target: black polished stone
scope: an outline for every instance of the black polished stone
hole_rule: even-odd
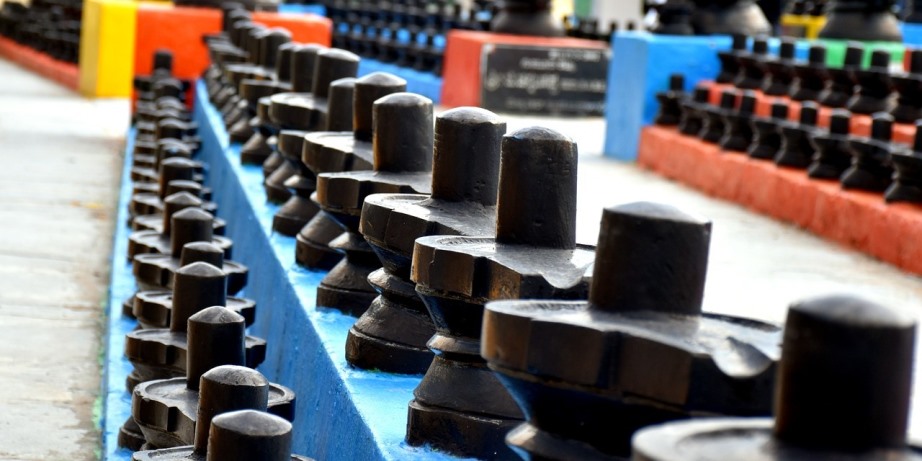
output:
[[[515,455],[502,444],[504,434],[521,421],[523,415],[487,368],[479,352],[488,347],[489,337],[481,345],[481,326],[486,302],[499,299],[585,299],[588,293],[589,276],[594,254],[593,247],[575,244],[575,221],[577,150],[572,140],[547,128],[531,127],[503,136],[495,236],[429,236],[416,239],[411,276],[438,329],[428,345],[437,355],[416,391],[409,412],[408,441],[412,444],[430,443],[459,455],[513,460]],[[439,427],[460,428],[456,431],[439,432]]]
[[[681,114],[677,128],[680,133],[691,136],[697,136],[701,131],[703,125],[704,115],[703,109],[708,105],[709,91],[708,87],[699,86],[694,89],[690,98],[680,101]]]
[[[198,241],[204,241],[213,243],[223,249],[226,257],[230,258],[233,241],[226,237],[213,235],[214,223],[214,216],[199,208],[192,207],[182,208],[174,212],[167,207],[164,211],[164,224],[162,232],[150,231],[135,231],[129,235],[127,255],[130,261],[137,255],[150,253],[179,255],[183,246],[187,243]]]
[[[358,171],[318,174],[316,201],[325,212],[342,227],[344,233],[331,242],[329,247],[342,251],[345,257],[323,278],[317,290],[317,306],[333,308],[357,317],[366,311],[377,294],[368,281],[368,275],[381,267],[377,257],[358,231],[364,198],[374,193],[430,193],[433,144],[433,108],[430,99],[411,93],[394,93],[377,100],[373,106],[373,169],[369,171]]]
[[[737,109],[728,111],[724,115],[724,134],[717,144],[720,148],[726,151],[745,153],[751,145],[753,141],[753,130],[751,124],[752,117],[755,110],[756,102],[756,94],[752,91],[745,91],[740,97],[740,103]]]
[[[756,116],[751,119],[751,124],[753,131],[753,138],[752,142],[747,150],[747,154],[752,158],[767,160],[774,160],[782,144],[782,139],[779,126],[781,124],[787,123],[789,106],[786,102],[777,101],[771,104],[771,113],[769,117],[764,117]]]
[[[775,96],[788,95],[795,76],[794,72],[795,58],[795,41],[790,38],[782,38],[779,48],[779,53],[777,57],[769,56],[764,57],[763,64],[765,71],[765,78],[762,85],[762,90],[766,95]]]
[[[799,62],[794,65],[794,73],[795,77],[792,82],[789,92],[791,99],[798,101],[816,101],[826,84],[826,49],[824,45],[817,44],[810,47],[808,55],[808,60],[805,62]]]
[[[810,140],[815,151],[812,161],[808,169],[808,176],[817,179],[831,179],[838,180],[851,163],[851,154],[849,148],[849,138],[851,115],[847,110],[837,109],[830,114],[830,122],[828,130],[816,130]]]
[[[406,91],[406,81],[392,74],[376,72],[357,79],[354,83],[353,98],[353,124],[352,131],[335,131],[311,133],[305,137],[301,155],[302,162],[314,174],[367,170],[372,169],[373,103],[385,95]],[[330,247],[330,242],[342,234],[342,229],[331,217],[321,210],[296,235],[296,263],[310,268],[330,270],[342,259],[342,254]]]
[[[577,459],[628,459],[633,432],[647,425],[705,415],[769,416],[781,333],[779,327],[748,319],[701,312],[712,223],[666,205],[638,202],[605,209],[603,214],[588,301],[527,300],[491,302],[486,305],[481,353],[523,410],[527,420],[507,435],[507,443],[526,459],[558,460]]]
[[[786,121],[778,125],[781,137],[781,145],[773,160],[777,165],[796,168],[806,168],[811,164],[815,150],[810,141],[818,129],[816,125],[818,120],[819,106],[809,100],[801,104],[800,113],[798,122]]]
[[[655,124],[668,126],[679,124],[682,112],[681,103],[687,97],[684,88],[684,74],[670,74],[669,85],[667,91],[657,93],[656,97],[659,103],[659,110],[654,119]]]
[[[879,113],[872,116],[871,137],[852,137],[849,142],[849,148],[852,154],[851,166],[844,172],[841,178],[842,187],[846,189],[857,189],[875,192],[884,192],[892,183],[893,169],[891,162],[891,154],[897,147],[891,144],[892,134],[893,117],[885,113]]]
[[[144,332],[160,332],[159,341],[178,349],[185,349],[185,353],[175,354],[186,359],[183,377],[152,380],[138,384],[132,391],[132,416],[144,435],[148,446],[155,448],[168,448],[193,444],[196,437],[196,423],[199,406],[199,394],[201,379],[209,370],[222,365],[255,366],[247,363],[249,358],[246,348],[254,340],[245,334],[244,319],[239,315],[221,306],[212,306],[201,310],[187,319],[188,331],[178,335],[168,330],[140,330]],[[261,391],[248,386],[229,390],[240,392],[228,399],[240,398],[239,404],[243,409],[261,404],[260,397],[267,398],[268,410],[292,420],[294,416],[295,395],[293,391],[281,385],[267,383],[266,388]],[[150,335],[145,341],[156,341],[156,335]],[[261,343],[263,357],[265,341]]]
[[[891,74],[890,79],[897,96],[896,104],[890,112],[894,117],[895,121],[901,123],[913,123],[922,117],[922,50],[910,50],[909,55],[909,72],[903,72]]]
[[[922,203],[922,128],[922,121],[917,121],[913,146],[894,149],[891,153],[891,163],[894,169],[893,182],[885,191],[884,198],[888,203],[901,202]]]
[[[922,460],[922,449],[907,443],[915,334],[915,323],[911,318],[871,302],[849,296],[830,296],[793,304],[788,312],[778,372],[774,419],[762,418],[737,419],[715,418],[665,424],[643,430],[633,440],[633,460],[638,461],[701,461],[719,459],[750,461],[836,461]]]
[[[852,78],[857,87],[857,91],[848,102],[846,107],[853,113],[862,114],[869,114],[891,110],[891,99],[892,87],[889,74],[890,56],[889,50],[873,50],[871,57],[870,67],[864,69],[856,67],[851,70]]]
[[[853,72],[861,67],[864,51],[863,45],[859,42],[850,42],[846,48],[843,63],[841,67],[831,67],[827,68],[827,80],[826,85],[822,92],[818,95],[817,102],[825,106],[837,108],[847,107],[849,101],[855,93],[856,84],[853,78]]]

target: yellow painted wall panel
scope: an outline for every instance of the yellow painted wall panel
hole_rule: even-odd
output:
[[[80,66],[80,92],[86,97],[130,97],[132,88],[134,49],[136,29],[137,3],[129,0],[86,0],[84,4],[83,23],[81,35]]]
[[[96,87],[96,96],[105,97],[130,97],[132,89],[137,10],[137,3],[133,1],[119,0],[105,0],[103,20],[100,29],[100,50],[98,72]]]

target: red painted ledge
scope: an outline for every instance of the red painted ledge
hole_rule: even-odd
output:
[[[71,90],[76,92],[78,87],[78,66],[74,64],[56,60],[47,55],[15,42],[5,37],[0,37],[0,56],[5,58],[58,83]]]
[[[863,252],[912,273],[922,275],[922,206],[903,203],[887,204],[881,194],[843,190],[837,181],[809,179],[804,170],[776,166],[773,162],[751,159],[743,154],[723,151],[715,145],[681,134],[672,128],[649,126],[642,130],[638,159],[639,164],[666,177],[688,185],[709,195],[737,203],[762,214],[797,225],[818,235]]]

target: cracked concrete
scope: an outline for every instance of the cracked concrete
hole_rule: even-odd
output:
[[[0,460],[39,461],[55,459],[98,460],[100,441],[93,410],[100,392],[100,354],[103,310],[102,305],[108,285],[108,269],[124,138],[128,122],[128,103],[124,100],[88,100],[1,59],[0,70],[4,84],[0,89],[0,337],[0,451]]]

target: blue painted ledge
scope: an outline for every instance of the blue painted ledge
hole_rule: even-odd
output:
[[[228,222],[226,235],[234,240],[234,259],[250,266],[250,280],[244,294],[257,302],[257,318],[249,333],[268,339],[267,359],[258,369],[272,381],[291,387],[298,394],[294,435],[294,451],[321,460],[360,460],[383,459],[453,460],[457,458],[425,448],[409,447],[404,441],[408,403],[422,376],[405,376],[352,369],[345,361],[344,346],[347,333],[355,319],[330,310],[317,310],[314,305],[317,285],[325,273],[301,269],[294,261],[294,238],[273,234],[271,230],[272,217],[278,206],[266,202],[262,184],[261,167],[239,163],[239,145],[229,145],[227,134],[214,107],[207,102],[203,84],[198,82],[194,118],[199,123],[202,142],[200,159],[208,163],[207,177],[219,207],[219,214]],[[116,448],[117,431],[129,413],[130,398],[124,388],[124,379],[131,366],[123,357],[124,335],[135,324],[120,317],[120,303],[135,290],[130,267],[124,263],[128,230],[123,224],[130,186],[127,182],[122,187],[117,231],[114,244],[112,281],[108,311],[108,331],[104,390],[106,398],[102,427],[104,434],[104,460],[126,460],[131,455]],[[131,155],[126,157],[126,178]]]
[[[315,14],[321,16],[326,16],[326,8],[320,4],[283,4],[285,3],[279,5],[278,10],[279,13],[288,14]]]

